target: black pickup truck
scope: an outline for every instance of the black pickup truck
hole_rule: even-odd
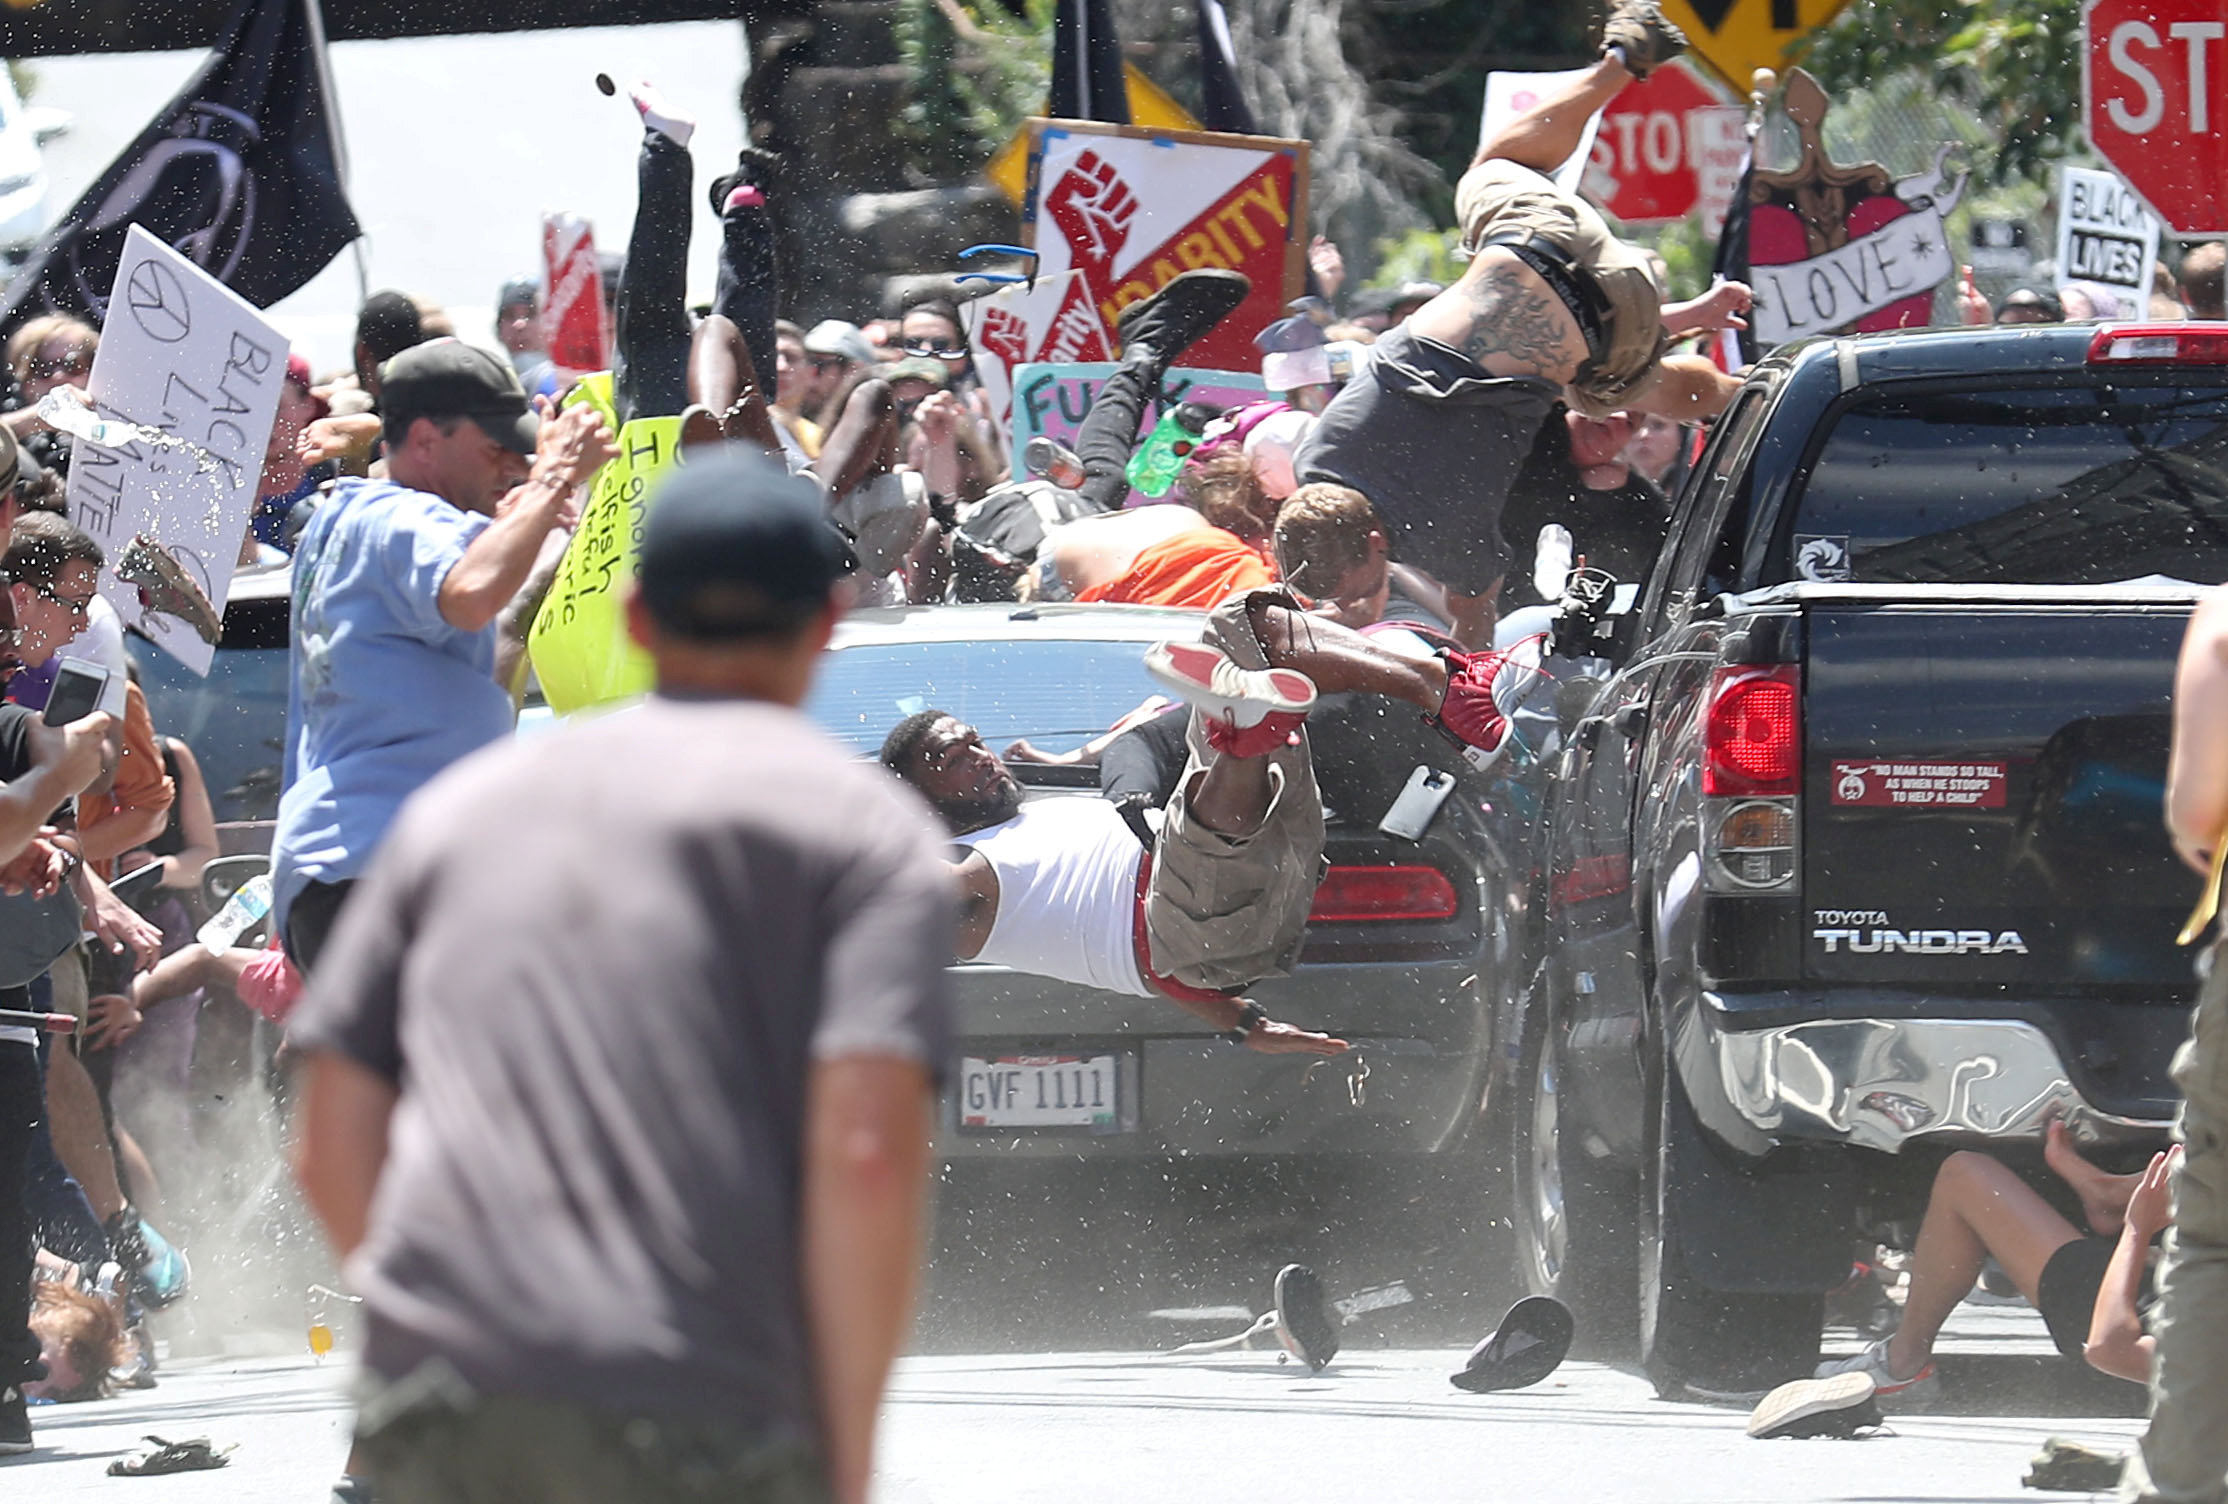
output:
[[[1668,539],[1629,613],[1605,621],[1588,658],[1557,660],[1557,730],[1539,740],[1530,963],[1507,993],[1486,1120],[1509,1164],[1519,1260],[1535,1290],[1564,1297],[1596,1334],[1636,1329],[1641,1359],[1661,1390],[1746,1390],[1807,1374],[1818,1349],[1823,1293],[1846,1278],[1854,1246],[1909,1235],[1943,1153],[1970,1146],[2031,1160],[2049,1117],[2062,1114],[2106,1158],[2159,1144],[2175,1109],[2166,1069],[2195,990],[2174,932],[2196,889],[2160,828],[2172,668],[2201,586],[2228,578],[2228,325],[1948,330],[1814,341],[1766,359],[1737,396],[1674,504]]]

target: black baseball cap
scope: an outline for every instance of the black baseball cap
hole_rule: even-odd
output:
[[[453,337],[444,337],[411,347],[391,359],[381,372],[380,393],[382,414],[390,443],[396,442],[416,418],[466,417],[506,448],[523,455],[533,455],[540,423],[510,362]]]
[[[652,618],[666,631],[699,641],[743,638],[791,629],[824,605],[834,582],[848,570],[849,549],[831,521],[818,487],[758,455],[730,450],[709,457],[692,458],[668,474],[650,494],[637,571],[638,587]]]

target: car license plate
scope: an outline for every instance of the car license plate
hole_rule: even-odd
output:
[[[1120,1057],[1114,1054],[1092,1055],[1034,1054],[993,1057],[962,1057],[959,1087],[959,1119],[961,1128],[1075,1128],[1116,1132],[1120,1126]]]

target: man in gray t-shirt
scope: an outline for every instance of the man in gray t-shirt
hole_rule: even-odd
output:
[[[921,802],[878,769],[852,760],[796,712],[843,600],[839,544],[810,488],[754,460],[711,459],[678,471],[652,505],[629,624],[657,662],[660,691],[643,707],[478,753],[409,801],[340,925],[291,1031],[309,1057],[301,1155],[303,1181],[367,1304],[366,1389],[358,1436],[381,1500],[459,1500],[493,1479],[518,1498],[653,1500],[679,1496],[690,1477],[726,1480],[704,1499],[862,1499],[875,1410],[910,1304],[954,920],[939,831]]]

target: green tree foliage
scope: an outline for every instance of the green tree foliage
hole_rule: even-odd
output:
[[[977,173],[1027,116],[1040,112],[1049,92],[1051,32],[1054,0],[1028,0],[1019,18],[993,0],[904,0],[896,20],[900,56],[911,73],[908,99],[894,130],[912,172],[924,182],[953,182]]]
[[[1993,147],[1974,154],[1979,177],[1998,184],[2018,177],[2042,181],[2051,163],[2077,151],[2083,143],[2080,118],[2081,0],[1861,0],[1809,40],[1799,59],[1833,95],[1856,94],[1904,74],[1925,77],[1940,96],[1975,115]]]

